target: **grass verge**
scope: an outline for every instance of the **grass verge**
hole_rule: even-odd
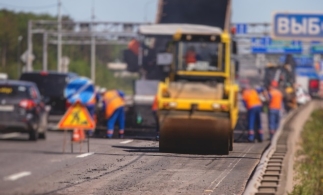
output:
[[[296,176],[296,180],[297,184],[290,195],[323,195],[323,110],[321,109],[313,112],[311,116],[306,123],[303,130],[302,134],[301,147],[297,153],[297,160],[295,165]]]

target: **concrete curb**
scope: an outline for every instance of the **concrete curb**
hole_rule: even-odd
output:
[[[299,143],[298,142],[301,137],[301,133],[303,130],[304,125],[306,124],[309,118],[314,111],[318,109],[322,108],[322,101],[314,100],[307,107],[302,110],[302,114],[301,117],[296,115],[295,122],[290,125],[293,129],[288,138],[288,142],[287,144],[289,149],[286,155],[286,160],[284,164],[285,174],[283,179],[286,181],[283,184],[279,190],[278,188],[278,193],[285,194],[292,192],[295,184],[294,180],[295,174],[294,169],[294,165],[296,158],[296,154],[298,150]]]
[[[267,168],[268,163],[273,154],[276,150],[278,140],[280,137],[282,133],[286,123],[292,119],[295,115],[306,107],[307,107],[311,104],[307,104],[291,112],[281,121],[280,126],[273,138],[271,142],[269,147],[266,149],[261,158],[260,161],[257,166],[252,177],[249,181],[243,194],[244,195],[253,195],[257,193],[264,175]]]

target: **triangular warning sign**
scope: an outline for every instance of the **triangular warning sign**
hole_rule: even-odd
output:
[[[86,130],[90,130],[95,128],[95,123],[88,111],[87,108],[78,102],[70,107],[65,114],[58,124],[58,128],[61,129],[74,129],[76,128]]]

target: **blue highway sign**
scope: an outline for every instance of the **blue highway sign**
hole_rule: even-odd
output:
[[[272,37],[282,39],[287,39],[308,40],[323,40],[323,14],[316,14],[286,13],[276,13],[273,18],[273,22]]]
[[[243,34],[247,34],[248,32],[248,28],[247,24],[236,24],[236,34],[241,34],[239,35]]]
[[[293,56],[297,66],[313,66],[314,63],[313,58],[314,57],[310,56],[301,55],[299,56]],[[285,57],[287,56],[281,56],[279,60],[279,61],[282,65],[285,61]]]
[[[277,54],[301,54],[303,50],[301,41],[290,41],[274,40],[269,37],[263,37],[259,38],[252,38],[251,41],[251,52],[254,53]]]
[[[69,82],[65,89],[65,99],[66,97],[68,101],[73,104],[79,101],[81,104],[85,104],[87,103],[94,97],[95,93],[95,87],[92,81],[86,78],[82,77],[73,80]]]
[[[323,42],[313,42],[311,43],[311,47],[310,49],[312,54],[323,54]]]

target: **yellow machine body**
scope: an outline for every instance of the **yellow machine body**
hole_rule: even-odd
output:
[[[157,95],[158,99],[158,112],[160,127],[160,151],[164,152],[210,154],[228,154],[233,148],[233,130],[236,125],[238,118],[238,94],[239,88],[235,81],[235,75],[234,66],[231,60],[231,40],[230,36],[227,32],[223,32],[220,36],[222,45],[225,45],[223,53],[223,67],[223,71],[196,71],[176,70],[176,64],[175,59],[172,66],[170,75],[165,82],[159,82]],[[219,78],[223,82],[218,82],[214,85],[202,82],[180,82],[174,79],[177,76],[187,76],[203,78]],[[178,33],[174,36],[175,42],[184,36]]]

